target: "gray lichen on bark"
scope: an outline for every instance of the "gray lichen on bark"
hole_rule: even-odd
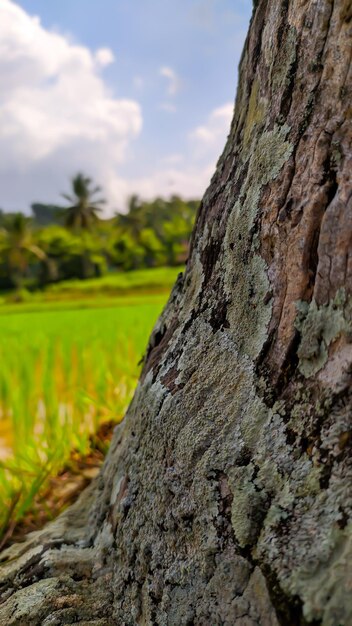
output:
[[[329,380],[332,387],[334,376],[338,384],[343,383],[344,374],[348,379],[349,374],[348,369],[351,361],[352,345],[352,298],[346,298],[344,290],[340,289],[333,300],[327,305],[318,306],[314,298],[310,304],[303,302],[297,303],[298,314],[295,327],[299,330],[301,338],[297,354],[299,358],[299,369],[305,377],[311,376],[322,370],[329,358],[329,345],[342,335],[348,339],[347,344],[343,346],[343,353],[338,360],[335,355],[333,366],[336,372],[330,372]],[[345,371],[341,371],[344,367]]]

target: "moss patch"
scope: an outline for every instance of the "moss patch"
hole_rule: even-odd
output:
[[[245,148],[248,145],[252,135],[252,132],[255,126],[263,122],[265,116],[266,108],[266,101],[260,98],[260,84],[257,78],[253,82],[250,96],[249,100],[247,113],[245,125],[244,130],[244,144]]]

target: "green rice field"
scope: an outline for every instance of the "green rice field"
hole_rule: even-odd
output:
[[[87,453],[90,435],[105,421],[122,419],[136,385],[149,334],[167,298],[164,287],[161,293],[143,294],[114,298],[49,302],[45,301],[0,307],[0,528],[0,538],[9,522],[9,517],[19,520],[30,507],[34,497],[43,486],[48,476],[57,473],[75,449],[82,455]]]

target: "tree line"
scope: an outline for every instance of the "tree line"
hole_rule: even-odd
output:
[[[101,276],[108,271],[144,268],[183,263],[187,257],[189,240],[199,202],[195,200],[186,201],[175,195],[168,199],[158,198],[152,201],[145,201],[134,195],[129,200],[126,214],[116,213],[114,217],[106,219],[100,217],[105,201],[100,187],[94,185],[90,178],[80,173],[71,180],[71,193],[64,196],[68,206],[60,206],[35,203],[31,205],[32,215],[28,217],[22,213],[6,213],[0,210],[0,289],[26,286],[30,288],[40,287],[52,282],[74,278],[84,279]]]

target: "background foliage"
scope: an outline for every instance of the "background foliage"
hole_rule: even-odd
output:
[[[32,217],[27,217],[21,214],[0,213],[0,289],[23,288],[33,289],[68,279],[86,279],[102,276],[108,272],[178,265],[185,262],[188,252],[188,244],[199,202],[195,200],[186,201],[177,196],[166,199],[159,198],[148,202],[134,196],[130,198],[127,213],[117,214],[112,218],[100,220],[98,203],[91,203],[90,180],[86,178],[88,182],[88,196],[81,198],[67,196],[70,200],[70,206],[66,208],[36,203],[32,205]],[[92,194],[100,189],[94,187]]]
[[[122,419],[135,387],[149,333],[188,254],[188,244],[198,205],[198,201],[186,201],[177,196],[145,202],[136,196],[130,198],[126,212],[107,219],[101,218],[104,199],[101,189],[87,176],[78,173],[72,180],[70,193],[64,195],[66,207],[33,203],[31,217],[18,213],[0,213],[0,354],[3,365],[0,374],[0,502],[0,548],[9,541],[20,523],[26,530],[40,526],[44,514],[49,518],[67,505],[67,488],[81,488],[81,469],[89,464],[90,479],[108,445],[110,426]],[[79,478],[74,477],[73,459],[79,463]]]

